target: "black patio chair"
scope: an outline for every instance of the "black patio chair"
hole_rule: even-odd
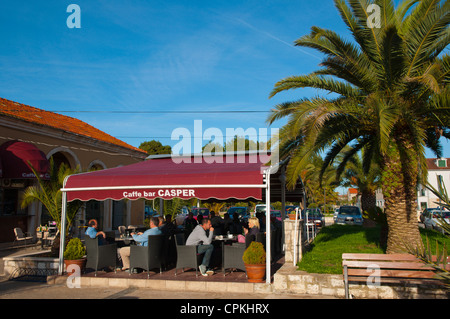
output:
[[[162,260],[163,266],[166,270],[169,266],[170,265],[175,264],[176,260],[176,256],[177,252],[176,251],[175,237],[174,233],[169,235],[165,235],[164,234],[165,238],[163,242],[162,255]]]
[[[226,269],[232,268],[233,269],[239,269],[245,271],[246,271],[245,265],[242,259],[244,252],[246,248],[246,245],[242,243],[234,243],[231,245],[224,245],[223,250],[223,267],[224,277],[226,274]]]
[[[117,244],[99,245],[99,238],[90,238],[89,236],[85,236],[85,241],[87,256],[86,268],[94,269],[96,277],[97,271],[106,267],[113,267],[116,272]]]
[[[130,245],[130,276],[134,268],[140,268],[146,270],[148,277],[150,276],[149,271],[152,269],[159,268],[160,274],[162,273],[163,259],[163,246],[166,235],[149,235],[148,238],[148,245],[144,246]]]
[[[185,243],[184,234],[175,234],[175,240],[177,252],[177,260],[175,270],[175,277],[177,274],[177,269],[181,268],[184,273],[184,268],[195,268],[196,272],[196,276],[198,277],[198,268],[201,263],[202,255],[197,253],[197,246],[193,245],[186,245]]]

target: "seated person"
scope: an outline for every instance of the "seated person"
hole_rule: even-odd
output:
[[[197,225],[191,233],[187,239],[186,245],[193,245],[197,246],[197,254],[204,254],[202,262],[199,268],[202,276],[206,276],[214,274],[212,270],[206,270],[209,265],[210,261],[214,248],[212,244],[214,229],[211,225],[211,220],[204,218],[201,225]],[[207,237],[206,231],[210,230],[209,231],[209,235]]]
[[[173,235],[176,231],[176,227],[174,223],[173,223],[171,219],[173,217],[169,214],[167,214],[166,216],[165,214],[165,219],[161,216],[158,217],[159,221],[159,228],[164,235]]]
[[[192,231],[198,224],[196,220],[195,220],[192,212],[189,212],[188,216],[184,221],[183,225],[184,225],[185,234],[186,238],[187,238]]]
[[[214,211],[211,211],[210,213],[210,217],[211,225],[214,229],[214,236],[221,235],[225,234],[224,233],[224,225],[223,220],[220,216],[216,215]]]
[[[242,234],[242,229],[243,227],[241,222],[239,219],[238,213],[233,215],[232,223],[230,227],[231,228],[230,232],[233,234]]]
[[[224,234],[231,233],[233,233],[233,221],[230,217],[228,213],[225,213],[224,215],[223,222]],[[234,214],[233,217],[236,216],[238,216],[238,214]]]
[[[244,228],[245,239],[246,247],[248,247],[249,246],[251,242],[256,240],[256,236],[260,231],[259,219],[256,217],[251,217],[248,221],[248,228]]]
[[[143,233],[139,232],[140,233],[131,233],[131,235],[138,245],[147,246],[148,244],[148,236],[157,235],[161,235],[162,233],[158,227],[159,225],[159,219],[156,217],[150,217],[150,228]],[[127,270],[130,266],[130,252],[131,250],[129,246],[125,247],[122,247],[119,252],[121,257],[122,263],[123,265],[122,270]]]
[[[85,234],[87,236],[88,236],[93,239],[95,238],[99,238],[99,244],[102,245],[106,244],[106,234],[102,231],[97,231],[98,225],[97,220],[93,219],[91,219],[88,223],[89,227],[86,229]]]

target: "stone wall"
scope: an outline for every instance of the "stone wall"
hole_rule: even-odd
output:
[[[45,257],[39,256],[46,252],[40,252],[33,254],[28,254],[23,256],[7,257],[3,258],[4,267],[3,271],[3,275],[9,278],[14,278],[19,277],[25,275],[42,275],[42,276],[54,274],[58,273],[58,258]]]
[[[300,262],[303,251],[303,221],[301,220],[296,221],[287,219],[284,220],[285,238],[285,243],[284,247],[285,251],[285,263],[287,264],[294,265],[294,243],[295,245],[295,265],[299,260]],[[295,225],[297,223],[297,234],[295,231]]]
[[[342,298],[345,298],[345,291],[343,275],[317,274],[311,274],[303,271],[299,271],[293,265],[285,264],[274,276],[273,293],[304,294],[319,295]],[[349,289],[350,297],[356,299],[448,299],[450,296],[449,292],[435,286],[410,284],[412,285],[391,284],[383,284],[379,286],[369,286],[365,284],[350,284]]]

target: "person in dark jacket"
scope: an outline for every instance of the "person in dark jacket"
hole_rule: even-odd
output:
[[[244,230],[246,246],[247,247],[249,246],[251,242],[256,240],[256,236],[260,231],[260,226],[258,218],[254,217],[251,217],[248,221],[248,228],[244,228]]]

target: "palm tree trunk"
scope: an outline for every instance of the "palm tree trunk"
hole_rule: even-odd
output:
[[[376,206],[376,194],[373,192],[369,190],[365,190],[361,192],[361,207],[362,211],[368,211],[375,208]]]
[[[398,152],[390,150],[390,154],[384,158],[384,167],[382,176],[383,192],[385,199],[385,209],[388,227],[388,235],[386,252],[389,254],[406,252],[405,244],[415,247],[421,243],[421,239],[418,225],[415,198],[417,183],[413,173],[415,165],[414,157],[407,160],[402,159]]]

